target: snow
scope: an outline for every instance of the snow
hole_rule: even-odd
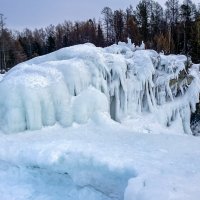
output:
[[[74,200],[94,199],[101,200],[121,199],[128,200],[147,200],[159,198],[163,200],[175,200],[179,199],[198,200],[200,193],[199,187],[200,181],[200,138],[182,135],[154,134],[138,134],[111,120],[108,115],[102,114],[97,114],[84,125],[74,123],[72,127],[64,128],[59,125],[42,129],[42,131],[28,131],[16,134],[6,135],[1,133],[0,142],[0,186],[1,198],[5,200],[15,199],[20,200],[30,199],[61,200],[61,199]]]
[[[145,50],[144,43],[140,47],[133,45],[129,39],[127,44],[122,42],[106,48],[98,48],[91,44],[77,45],[72,47],[64,48],[50,54],[32,59],[16,66],[0,78],[0,192],[2,200],[86,200],[152,200],[156,199],[169,200],[199,200],[200,192],[200,138],[191,136],[190,121],[191,112],[195,111],[196,105],[199,101],[200,85],[200,65],[192,65],[190,69],[186,69],[187,58],[182,55],[163,55],[151,50]]]

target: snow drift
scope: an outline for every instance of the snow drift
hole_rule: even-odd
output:
[[[105,48],[98,48],[91,44],[78,45],[62,49],[47,55],[38,57],[17,65],[6,74],[0,82],[0,128],[5,132],[15,132],[40,129],[44,126],[52,126],[57,122],[63,126],[70,126],[73,122],[84,123],[97,112],[102,112],[109,113],[112,119],[121,122],[127,118],[132,119],[138,116],[143,116],[148,115],[160,124],[164,126],[171,126],[174,122],[178,123],[185,133],[191,134],[190,123],[190,113],[195,110],[196,104],[199,100],[200,85],[199,76],[199,72],[195,66],[186,72],[186,67],[187,58],[182,55],[172,55],[166,56],[158,53],[152,50],[144,50],[143,44],[141,47],[135,47],[128,39],[128,43],[121,43]]]
[[[58,125],[47,127],[42,130],[32,131],[27,131],[17,134],[0,134],[0,192],[2,200],[100,200],[193,200],[199,200],[200,192],[199,186],[200,184],[200,138],[182,135],[154,134],[136,134],[120,124],[113,121],[107,116],[101,113],[87,123],[83,125],[74,124],[72,127],[64,128]]]

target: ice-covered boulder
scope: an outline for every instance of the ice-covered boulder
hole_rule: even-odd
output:
[[[106,48],[98,48],[91,44],[78,45],[61,49],[50,54],[38,57],[17,65],[6,74],[0,82],[0,128],[6,132],[16,132],[23,131],[28,129],[33,130],[40,129],[44,126],[51,126],[58,122],[60,124],[64,126],[70,126],[73,122],[84,123],[97,112],[107,112],[115,120],[121,122],[126,118],[133,119],[138,116],[142,117],[148,113],[151,118],[163,126],[170,126],[176,121],[185,133],[191,133],[190,124],[190,115],[199,99],[200,86],[198,70],[194,67],[189,71],[186,71],[185,66],[187,59],[184,55],[172,55],[166,56],[158,53],[152,50],[144,50],[144,47],[136,48],[129,40],[128,44],[122,42]]]

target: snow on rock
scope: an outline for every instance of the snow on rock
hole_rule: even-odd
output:
[[[62,49],[44,56],[38,57],[17,65],[6,74],[0,82],[0,128],[5,132],[17,132],[27,130],[35,130],[40,129],[44,126],[51,126],[58,122],[65,127],[70,126],[73,122],[84,123],[97,112],[106,112],[110,114],[111,118],[122,123],[128,120],[134,120],[144,116],[148,113],[151,119],[161,126],[166,127],[173,126],[174,121],[182,128],[185,133],[191,134],[190,123],[190,113],[195,110],[195,105],[199,101],[198,96],[200,91],[199,77],[193,67],[188,73],[185,68],[186,57],[182,55],[172,55],[166,56],[158,53],[152,50],[144,50],[144,45],[137,47],[128,40],[128,44],[121,42],[106,48],[98,48],[91,44],[78,45]],[[136,126],[133,123],[132,128]]]

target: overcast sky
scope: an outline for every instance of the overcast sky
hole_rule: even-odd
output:
[[[0,13],[3,13],[6,18],[6,23],[7,27],[12,29],[21,30],[27,27],[32,29],[35,28],[45,27],[51,24],[57,25],[56,24],[64,22],[64,20],[69,20],[73,21],[78,20],[84,20],[95,17],[98,20],[101,16],[101,10],[106,6],[107,6],[113,9],[120,9],[118,8],[125,9],[130,5],[134,6],[138,4],[139,0],[0,0]],[[159,2],[162,6],[166,0],[160,0]],[[200,0],[192,0],[197,3],[200,2]]]

